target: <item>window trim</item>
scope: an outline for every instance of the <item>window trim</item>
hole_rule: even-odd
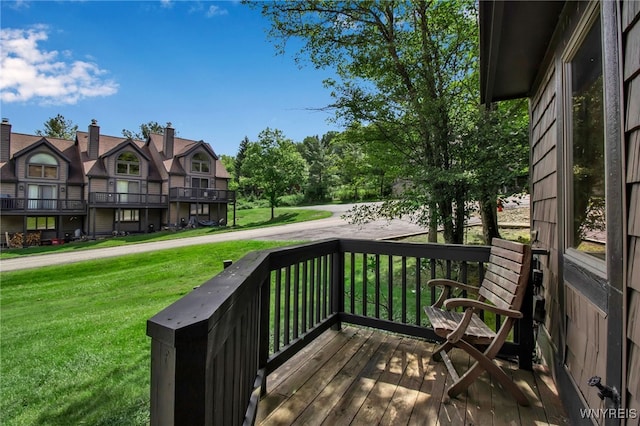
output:
[[[193,154],[191,158],[191,172],[194,173],[211,174],[211,161],[210,157],[206,154],[202,152],[198,152]],[[206,158],[206,160],[196,160],[195,158],[199,155]],[[207,171],[202,171],[202,165],[207,164]],[[196,165],[199,166],[196,171]]]
[[[609,249],[609,241],[606,242],[604,260],[569,246],[573,238],[572,234],[573,228],[573,181],[572,177],[573,159],[573,125],[572,102],[572,77],[571,62],[583,44],[588,34],[596,20],[600,20],[601,27],[600,40],[603,57],[602,72],[604,77],[604,52],[602,28],[602,15],[599,3],[593,1],[587,8],[572,34],[561,57],[562,64],[563,110],[563,146],[565,154],[563,160],[563,175],[564,197],[562,201],[564,208],[564,224],[563,252],[565,257],[577,266],[588,271],[592,274],[603,279],[607,279],[607,256]],[[606,129],[603,116],[603,135],[605,146],[604,152],[605,184],[605,212],[609,201],[607,191],[607,168]],[[604,79],[603,81],[603,103],[606,99]]]
[[[55,231],[57,229],[55,216],[27,216],[26,221],[27,219],[27,231],[51,231],[51,230]],[[38,222],[44,218],[44,228],[38,226]],[[30,224],[29,225],[30,220],[35,220],[35,228],[33,227],[29,228]],[[51,223],[52,227],[48,227]]]
[[[137,155],[132,151],[127,150],[119,153],[116,158],[115,167],[115,174],[119,176],[141,176],[141,161],[138,155]],[[121,160],[121,157],[126,154],[130,154],[134,156],[137,161],[129,160]],[[138,169],[138,173],[131,173],[130,170],[132,165],[137,165]],[[119,165],[125,165],[127,170],[126,173],[119,172]]]
[[[26,164],[26,178],[37,179],[58,180],[60,176],[60,167],[59,162],[56,157],[51,154],[47,152],[37,152],[32,155],[27,159]],[[39,155],[45,155],[51,157],[56,164],[49,164],[41,162],[32,162],[32,159]],[[55,177],[47,177],[45,170],[47,168],[55,168]],[[37,175],[30,174],[32,166],[40,169],[40,173]]]
[[[116,209],[114,215],[116,222],[121,223],[136,223],[140,222],[140,209]],[[130,213],[127,215],[124,213]],[[129,219],[126,218],[128,215]]]

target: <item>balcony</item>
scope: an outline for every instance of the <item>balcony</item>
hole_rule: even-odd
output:
[[[102,192],[93,192],[89,194],[89,205],[92,207],[150,207],[163,208],[167,207],[168,200],[166,195],[154,194],[130,193]]]
[[[86,213],[86,202],[82,200],[54,199],[34,198],[12,198],[4,197],[0,199],[0,204],[2,211],[6,214],[26,213],[31,214],[82,214]]]
[[[185,201],[186,202],[224,203],[233,202],[235,201],[235,191],[211,188],[195,188],[175,187],[169,189],[169,198],[171,202]]]
[[[439,341],[422,313],[422,307],[437,299],[436,289],[426,291],[426,280],[438,277],[454,279],[476,286],[481,282],[489,255],[490,247],[335,239],[309,244],[248,254],[230,267],[150,319],[147,324],[147,334],[152,338],[151,361],[151,424],[238,424],[255,422],[260,401],[261,418],[269,418],[275,401],[282,401],[284,395],[268,392],[267,380],[278,381],[279,371],[295,371],[295,357],[304,359],[300,363],[315,364],[319,356],[310,344],[317,344],[329,334],[349,336],[351,328],[338,332],[344,323],[397,333],[422,340],[415,346],[420,354],[429,349],[418,348],[426,341]],[[522,307],[525,317],[516,324],[512,341],[504,345],[501,357],[518,360],[520,370],[531,370],[534,344],[532,322],[532,295],[528,294]],[[301,385],[315,372],[296,372],[294,380]],[[486,316],[485,321],[497,328],[502,318]],[[441,366],[423,363],[421,368],[430,369],[438,376]],[[294,415],[283,422],[292,423]],[[311,402],[303,398],[298,404]],[[432,396],[436,390],[425,390]],[[287,407],[282,413],[293,413]]]

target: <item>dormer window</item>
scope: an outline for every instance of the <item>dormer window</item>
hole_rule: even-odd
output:
[[[44,153],[38,153],[31,157],[28,162],[27,175],[29,178],[56,179],[58,178],[58,161],[52,155]]]
[[[192,172],[205,173],[209,173],[210,169],[210,160],[208,156],[202,153],[197,153],[192,157],[191,170]]]
[[[140,176],[140,160],[134,153],[130,152],[124,152],[117,158],[116,167],[116,174],[123,175],[136,176]]]

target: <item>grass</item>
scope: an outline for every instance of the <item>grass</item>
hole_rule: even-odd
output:
[[[0,368],[1,424],[6,425],[41,424],[56,425],[82,424],[103,425],[126,425],[147,424],[149,420],[149,368],[150,340],[146,335],[146,320],[219,272],[224,259],[238,259],[250,250],[259,250],[288,244],[280,242],[239,241],[182,248],[31,270],[2,273],[0,290],[2,361]]]
[[[272,221],[270,217],[271,212],[269,208],[258,208],[254,209],[237,211],[236,226],[211,228],[207,227],[177,231],[161,231],[156,233],[132,235],[121,237],[108,238],[94,241],[76,242],[55,246],[41,246],[18,249],[4,249],[0,254],[0,259],[4,259],[55,252],[68,252],[98,248],[102,248],[164,240],[193,237],[218,233],[272,226],[321,219],[331,216],[331,212],[320,210],[281,208],[275,210],[276,216]]]

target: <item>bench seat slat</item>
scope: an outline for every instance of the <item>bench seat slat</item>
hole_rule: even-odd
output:
[[[424,309],[434,329],[435,333],[442,337],[446,337],[449,333],[455,329],[462,319],[464,314],[460,312],[448,311],[443,310],[429,306],[425,306]],[[489,344],[495,337],[495,332],[488,327],[476,314],[473,314],[472,319],[465,333],[465,339],[475,344]]]

